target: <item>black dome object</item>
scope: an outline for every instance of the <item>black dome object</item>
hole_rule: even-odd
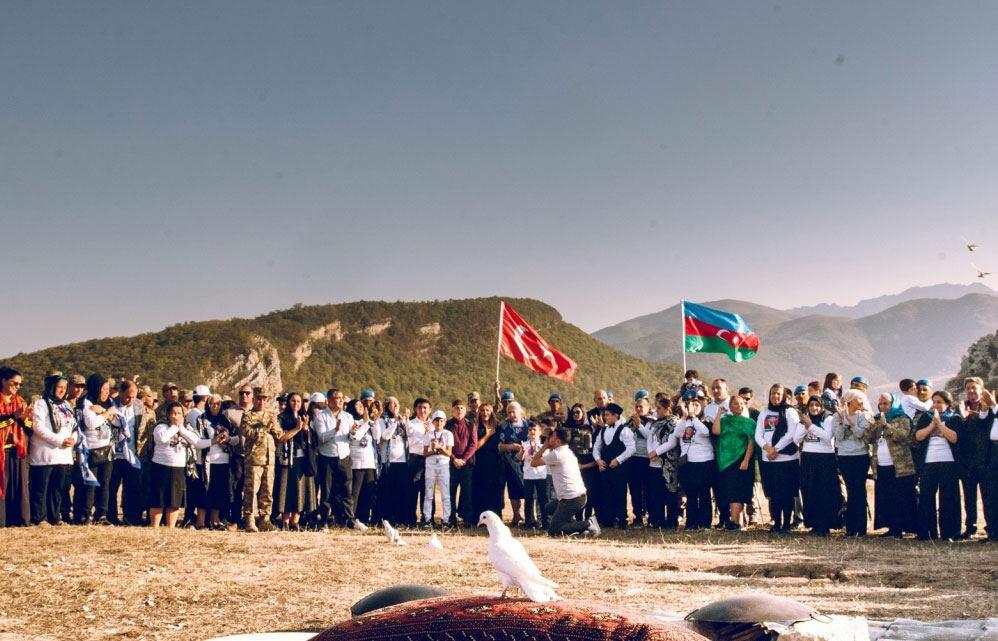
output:
[[[372,611],[411,601],[450,595],[451,593],[436,587],[414,584],[401,584],[378,590],[369,594],[352,605],[350,609],[352,617],[356,617]]]
[[[789,598],[762,594],[750,594],[716,601],[691,612],[685,619],[699,622],[722,623],[748,623],[775,622],[788,623],[807,620],[819,616],[818,610]]]

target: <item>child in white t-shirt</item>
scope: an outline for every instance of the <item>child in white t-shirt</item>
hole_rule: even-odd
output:
[[[523,473],[525,497],[525,528],[535,529],[539,526],[548,529],[548,516],[544,509],[550,498],[550,485],[547,466],[531,466],[530,462],[536,452],[540,451],[543,444],[541,436],[541,426],[535,423],[528,426],[528,440],[522,442],[519,458],[523,463]],[[539,520],[535,514],[535,504],[537,512],[540,516]]]
[[[423,504],[424,526],[432,527],[433,519],[434,493],[439,488],[442,507],[442,515],[441,524],[445,526],[449,522],[451,515],[450,486],[449,482],[450,470],[450,459],[454,441],[452,432],[443,428],[448,417],[441,411],[436,411],[432,416],[432,429],[428,430],[423,437],[425,464],[425,480]]]

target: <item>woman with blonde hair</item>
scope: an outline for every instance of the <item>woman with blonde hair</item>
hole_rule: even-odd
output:
[[[846,487],[845,531],[847,536],[864,537],[867,532],[867,492],[866,483],[870,465],[869,447],[864,439],[865,430],[872,424],[866,393],[856,389],[848,389],[842,395],[843,408],[836,413],[834,423],[834,435],[838,467]]]

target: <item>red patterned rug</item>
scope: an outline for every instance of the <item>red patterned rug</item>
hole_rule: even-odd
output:
[[[598,608],[585,603],[569,601],[540,604],[524,599],[505,599],[483,596],[446,596],[401,604],[369,613],[328,629],[316,636],[314,641],[439,641],[531,641],[535,640],[570,641],[705,641],[703,637],[688,629],[658,622],[615,610]]]

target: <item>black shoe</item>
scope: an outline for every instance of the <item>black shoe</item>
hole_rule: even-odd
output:
[[[94,525],[103,526],[111,526],[112,524],[107,517],[103,516],[94,521]]]
[[[723,524],[723,529],[731,531],[736,531],[741,529],[741,526],[729,520]]]

